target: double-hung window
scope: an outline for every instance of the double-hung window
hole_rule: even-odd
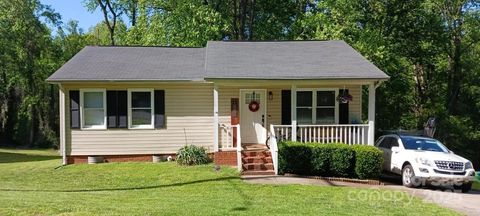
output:
[[[154,128],[154,110],[153,103],[154,99],[153,90],[149,89],[133,89],[128,91],[128,104],[129,128],[136,129],[150,129]]]
[[[331,124],[336,122],[335,113],[336,102],[335,91],[331,90],[332,91],[316,91],[316,124]]]
[[[106,129],[106,97],[105,90],[93,89],[84,89],[80,91],[80,102],[82,118],[81,125],[82,123],[82,128],[87,129]]]
[[[336,90],[298,90],[297,93],[297,106],[296,110],[297,114],[297,122],[300,124],[335,124],[337,121],[337,113]]]

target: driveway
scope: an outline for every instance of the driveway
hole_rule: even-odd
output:
[[[318,179],[284,176],[242,176],[243,180],[248,183],[269,184],[293,184],[312,185],[335,186],[358,187],[376,189],[389,189],[399,191],[404,191],[413,196],[421,198],[426,202],[436,203],[438,205],[452,209],[462,214],[475,216],[480,215],[480,191],[472,191],[466,194],[456,191],[452,192],[452,189],[440,188],[427,188],[415,189],[407,188],[401,185],[401,181],[399,178],[390,176],[382,177],[382,181],[386,185],[370,185],[344,182],[330,181]]]
[[[473,190],[468,193],[462,193],[458,190],[453,191],[451,188],[444,188],[434,187],[413,189],[411,188],[407,188],[402,185],[400,176],[383,175],[381,179],[385,184],[385,188],[405,191],[412,195],[419,197],[423,199],[427,202],[432,202],[445,207],[450,208],[466,215],[473,215],[477,216],[480,215],[480,191],[475,191]]]

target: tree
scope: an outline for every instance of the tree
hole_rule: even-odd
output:
[[[50,31],[47,26],[40,21],[40,17],[45,18],[54,24],[58,26],[60,16],[48,7],[41,4],[36,0],[23,1],[19,0],[0,2],[0,19],[1,27],[0,32],[4,49],[2,53],[2,83],[6,85],[2,89],[2,112],[1,123],[3,127],[0,131],[5,133],[7,139],[29,146],[41,145],[47,143],[56,143],[56,137],[53,132],[56,124],[56,115],[49,106],[53,104],[55,99],[50,97],[56,92],[44,81],[56,66],[54,48],[49,37]]]
[[[113,47],[115,44],[115,32],[117,23],[117,19],[121,16],[125,9],[125,5],[120,1],[112,0],[86,0],[85,5],[89,11],[93,12],[94,11],[98,8],[102,11],[104,18],[104,22],[107,27],[109,31],[110,39],[110,43]]]

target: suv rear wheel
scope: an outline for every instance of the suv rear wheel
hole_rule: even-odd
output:
[[[404,167],[402,170],[402,181],[403,185],[410,188],[414,187],[414,184],[415,174],[412,166],[408,164],[409,165],[404,166]]]

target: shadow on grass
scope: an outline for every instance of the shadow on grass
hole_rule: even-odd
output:
[[[41,155],[27,154],[18,153],[4,152],[0,152],[0,163],[9,163],[24,162],[41,161],[48,160],[59,159],[62,157],[58,156]]]
[[[248,194],[243,191],[238,185],[236,182],[231,182],[229,179],[228,181],[230,185],[231,185],[233,189],[241,198],[237,203],[243,205],[241,206],[235,207],[231,209],[231,211],[236,212],[247,211],[248,209],[252,204],[251,199],[252,201],[252,198],[248,196]]]
[[[230,177],[226,177],[210,179],[206,179],[186,182],[175,183],[171,184],[159,185],[146,186],[138,187],[116,188],[109,188],[91,189],[87,189],[65,190],[41,190],[19,189],[1,189],[0,187],[0,191],[24,192],[64,192],[68,193],[91,192],[96,192],[115,191],[119,191],[142,190],[155,189],[162,188],[177,187],[182,186],[202,183],[209,182],[222,181],[235,179],[239,179],[239,177],[236,177],[232,176]]]

